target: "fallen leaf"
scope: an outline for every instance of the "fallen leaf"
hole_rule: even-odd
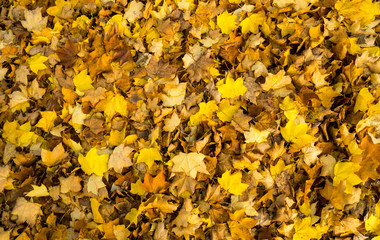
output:
[[[311,143],[314,138],[314,137],[308,134],[307,133],[308,126],[307,123],[302,123],[298,125],[296,125],[294,121],[290,120],[286,125],[285,127],[281,127],[281,133],[284,139],[289,142],[292,142],[294,147],[296,148],[300,148]]]
[[[104,154],[98,155],[97,150],[96,148],[91,148],[89,152],[88,151],[85,157],[81,154],[79,154],[78,161],[80,164],[82,169],[86,174],[90,175],[93,173],[97,175],[98,176],[103,176],[104,173],[108,171],[108,166],[109,154]]]
[[[43,183],[41,186],[33,185],[32,184],[33,190],[29,192],[26,196],[31,197],[41,197],[48,196],[50,195],[47,188]]]
[[[19,224],[26,222],[27,223],[31,226],[34,226],[39,215],[43,215],[43,213],[39,204],[29,202],[25,199],[26,198],[20,197],[16,199],[16,204],[13,209],[12,212],[13,215],[17,215],[17,220],[15,221]]]
[[[144,182],[140,185],[146,190],[144,191],[155,193],[161,192],[167,188],[169,183],[165,181],[165,176],[163,172],[161,171],[160,173],[153,178],[149,173],[145,173],[144,180]]]
[[[360,111],[364,112],[368,109],[368,105],[375,99],[369,91],[368,88],[362,88],[358,94],[356,98],[355,106],[354,107],[354,112],[356,112]]]
[[[26,10],[25,13],[25,21],[21,21],[21,23],[28,31],[41,30],[46,27],[48,19],[49,18],[45,17],[43,19],[41,12],[41,8],[36,8],[32,10]]]
[[[375,20],[375,16],[380,14],[380,7],[379,2],[373,2],[370,0],[340,0],[335,3],[334,7],[339,13],[340,14],[349,19],[352,21],[358,21],[360,22],[362,26],[364,26],[370,23]]]
[[[233,174],[232,175],[228,169],[226,172],[224,172],[221,178],[218,178],[218,181],[222,188],[232,194],[237,195],[242,195],[243,192],[247,189],[249,185],[241,182],[242,176],[241,172],[237,172]]]
[[[44,112],[40,112],[42,116],[42,117],[35,126],[38,127],[42,128],[45,132],[49,132],[54,126],[54,122],[57,117],[57,115],[55,111],[42,111]]]
[[[197,175],[198,172],[206,174],[210,174],[209,173],[203,160],[206,156],[200,153],[193,153],[195,152],[187,153],[182,153],[182,152],[172,158],[171,161],[172,161],[174,165],[173,164],[172,172],[184,172],[186,175],[191,177],[195,179]]]
[[[213,117],[214,112],[218,110],[218,107],[215,100],[212,100],[206,103],[202,102],[199,105],[199,111],[195,114],[191,116],[190,117],[190,125],[198,125],[200,122],[205,121],[212,120],[212,115]]]
[[[253,33],[254,34],[258,33],[258,26],[263,24],[266,19],[266,16],[264,11],[260,11],[259,13],[255,13],[246,18],[242,21],[241,21],[239,25],[242,27],[242,33],[245,34],[249,32]]]
[[[270,133],[271,132],[267,130],[261,131],[256,128],[251,126],[249,131],[245,132],[244,131],[245,142],[248,143],[261,143],[266,141]]]
[[[98,192],[100,188],[106,187],[102,180],[103,177],[101,176],[91,175],[88,180],[87,185],[87,191],[90,193],[94,193],[92,194],[98,195]]]
[[[164,125],[163,130],[169,132],[173,132],[179,125],[181,121],[176,112],[174,112],[171,117],[164,120],[165,126]]]
[[[139,151],[139,155],[138,155],[136,163],[144,163],[148,166],[149,170],[153,165],[155,160],[160,161],[162,161],[162,157],[159,150],[156,148],[144,148]]]
[[[104,220],[102,216],[99,211],[99,208],[101,205],[97,200],[96,198],[91,198],[90,201],[92,211],[93,215],[93,218],[96,223],[104,223]]]
[[[3,192],[4,189],[7,184],[9,175],[10,175],[10,167],[7,165],[3,166],[1,166],[0,169],[0,193]]]
[[[128,22],[133,23],[136,21],[134,20],[141,18],[143,15],[142,10],[144,6],[145,5],[141,2],[140,2],[133,1],[129,3],[128,6],[127,10],[125,12],[124,16],[123,16]]]
[[[43,56],[39,53],[31,57],[27,60],[27,62],[31,70],[36,74],[37,74],[39,70],[43,70],[48,68],[47,67],[44,63],[45,62],[50,58]]]
[[[82,190],[81,181],[82,179],[78,176],[73,175],[75,174],[71,174],[70,176],[66,178],[62,177],[59,178],[60,184],[60,191],[61,193],[78,192]]]
[[[243,83],[243,78],[239,78],[234,81],[234,79],[229,76],[228,76],[223,80],[222,80],[217,83],[217,87],[219,91],[222,95],[222,98],[233,98],[235,97],[244,95],[247,90]]]
[[[273,75],[275,74],[269,73],[268,76],[267,76],[264,84],[261,84],[262,89],[266,91],[275,90],[279,89],[288,85],[291,84],[292,81],[290,76],[285,76],[285,72],[284,70],[280,70],[277,74]]]
[[[328,86],[320,89],[316,92],[318,96],[321,100],[322,101],[322,105],[326,108],[331,108],[331,107],[333,103],[333,98],[334,98],[340,95],[337,91],[334,90],[332,86]]]
[[[124,144],[120,144],[119,146],[115,148],[110,156],[108,163],[108,169],[114,169],[117,173],[122,173],[123,168],[126,168],[132,166],[133,164],[129,156],[134,150],[134,149],[127,146],[124,146]]]
[[[217,24],[221,30],[223,34],[230,34],[235,28],[237,24],[236,22],[237,16],[232,13],[228,13],[228,11],[224,11],[223,13],[217,16]]]
[[[74,76],[73,81],[75,86],[78,91],[83,92],[87,90],[89,90],[93,88],[92,84],[92,80],[90,76],[86,73],[88,73],[86,68],[85,70],[83,70],[78,74]]]
[[[334,167],[334,175],[333,184],[334,186],[338,185],[341,181],[346,180],[346,190],[345,192],[350,194],[352,191],[353,186],[358,184],[362,182],[362,181],[354,172],[359,169],[359,165],[352,162],[337,162]]]

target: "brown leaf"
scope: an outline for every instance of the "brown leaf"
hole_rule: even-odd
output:
[[[152,57],[149,62],[147,66],[145,68],[149,76],[154,77],[165,78],[169,78],[176,72],[177,68],[173,66],[170,66],[169,63],[165,63],[161,60],[155,57]]]
[[[105,129],[104,125],[103,127],[104,121],[95,117],[95,115],[94,115],[84,121],[84,125],[89,127],[91,131],[95,134],[98,134],[104,131]]]
[[[196,186],[198,182],[194,179],[188,176],[187,176],[183,173],[179,173],[178,175],[177,173],[171,185],[171,187],[176,187],[178,196],[185,196],[182,194],[186,194],[190,195],[194,193],[195,189]]]
[[[58,56],[61,61],[62,65],[63,65],[67,68],[72,66],[75,63],[78,51],[78,49],[77,44],[69,40],[67,40],[65,44],[64,48],[58,49],[56,52]]]
[[[201,56],[199,59],[187,68],[187,72],[189,73],[189,78],[191,82],[198,82],[203,78],[210,78],[209,68],[213,66],[215,62],[214,61],[213,59],[209,58],[208,54]]]
[[[221,50],[220,55],[221,56],[230,63],[234,65],[237,59],[236,58],[239,54],[240,53],[239,49],[243,41],[241,36],[235,36],[235,34],[231,32],[230,39],[220,46]]]
[[[235,127],[236,130],[242,133],[245,131],[249,131],[250,126],[249,123],[252,119],[253,118],[243,113],[243,110],[239,109],[234,115],[232,120],[231,125]]]

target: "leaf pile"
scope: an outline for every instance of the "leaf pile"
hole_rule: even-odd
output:
[[[2,157],[0,165],[0,239],[297,239],[380,239],[380,205],[379,201],[380,147],[380,3],[370,0],[263,0],[251,1],[235,0],[205,1],[183,0],[130,1],[126,0],[61,0],[51,1],[11,0],[2,2],[0,14],[0,152]]]

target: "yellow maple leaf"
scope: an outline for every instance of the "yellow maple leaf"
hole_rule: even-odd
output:
[[[41,56],[41,53],[39,53],[31,57],[27,60],[27,62],[30,68],[33,72],[37,74],[39,70],[43,70],[48,68],[47,67],[44,63],[45,62],[49,59],[47,58],[49,57]]]
[[[368,105],[375,99],[369,91],[368,88],[362,88],[358,94],[356,98],[355,106],[354,107],[354,111],[355,113],[359,111],[365,112],[368,108]]]
[[[110,32],[112,28],[116,25],[117,33],[128,37],[132,37],[132,35],[129,28],[127,24],[127,20],[123,18],[123,15],[119,14],[117,14],[112,17],[111,17],[107,23],[104,27],[105,32]]]
[[[93,215],[94,222],[99,223],[104,223],[104,220],[102,216],[99,211],[100,204],[96,198],[91,198],[90,201],[90,203]]]
[[[49,7],[46,11],[49,15],[53,16],[57,16],[61,14],[64,8],[66,9],[69,8],[70,10],[71,6],[71,3],[68,1],[60,0],[56,0],[55,2],[55,6]]]
[[[284,37],[288,35],[292,35],[296,30],[296,24],[294,19],[292,18],[285,18],[281,23],[277,24],[277,26],[280,30],[281,28],[281,36]]]
[[[220,102],[219,107],[219,109],[217,113],[218,118],[222,121],[225,122],[231,122],[232,119],[234,114],[235,114],[240,107],[239,105],[231,105],[228,99],[224,99]]]
[[[350,162],[339,162],[335,164],[334,168],[334,172],[333,185],[335,186],[339,185],[340,181],[346,180],[346,188],[345,192],[349,194],[351,194],[354,185],[356,185],[362,182],[362,181],[359,176],[357,176],[354,172],[358,170],[360,167],[360,165],[356,163]]]
[[[86,15],[82,15],[78,17],[77,17],[75,21],[72,24],[72,28],[75,28],[86,29],[88,24],[91,22],[91,18],[90,20]]]
[[[353,22],[358,21],[362,25],[360,26],[365,26],[374,21],[376,16],[380,14],[380,3],[376,1],[372,2],[372,0],[340,0],[336,2],[334,6],[338,13]]]
[[[319,239],[321,238],[323,234],[327,232],[329,228],[329,225],[323,226],[323,227],[318,224],[315,226],[313,226],[311,217],[307,217],[302,219],[298,218],[296,220],[294,225],[295,233],[292,239],[295,240],[304,240]]]
[[[141,205],[140,206],[138,209],[134,208],[133,208],[126,214],[125,219],[129,221],[130,222],[128,226],[131,226],[129,225],[133,224],[137,225],[139,215],[144,211],[146,207]]]
[[[203,160],[205,157],[205,155],[198,153],[190,152],[192,153],[180,153],[174,157],[173,157],[171,161],[173,162],[172,172],[183,172],[187,175],[193,178],[196,178],[198,172],[204,173],[205,174],[209,174],[209,173]]]
[[[314,48],[323,42],[324,38],[322,31],[321,33],[320,25],[314,26],[316,27],[311,26],[309,30],[309,34],[311,38],[312,42],[311,43],[311,48]]]
[[[284,139],[288,142],[293,142],[292,146],[295,148],[301,148],[306,145],[310,144],[314,138],[314,137],[308,134],[307,133],[308,126],[307,123],[303,123],[298,125],[295,124],[294,120],[290,120],[286,125],[285,127],[281,127],[281,133]]]
[[[104,111],[108,118],[110,119],[117,113],[118,113],[123,116],[127,117],[128,115],[128,101],[120,94],[116,94],[114,95],[109,95],[107,98],[107,103],[105,107]]]
[[[54,122],[57,117],[57,115],[55,111],[42,111],[41,113],[42,117],[39,121],[35,126],[41,128],[46,132],[49,132],[54,125]]]
[[[230,193],[236,195],[242,195],[243,192],[247,189],[249,185],[247,184],[241,183],[242,175],[242,173],[241,172],[237,172],[231,175],[230,171],[228,170],[225,172],[224,172],[221,178],[218,178],[218,181],[221,187]]]
[[[155,199],[154,200],[153,202],[148,201],[146,202],[151,202],[145,206],[147,207],[145,208],[152,208],[159,211],[163,213],[173,213],[178,208],[178,204],[177,203],[173,203],[168,201],[168,198],[165,198],[165,196],[157,194],[155,196],[151,197],[151,200]],[[141,206],[140,204],[140,206],[139,209]]]
[[[103,176],[104,173],[107,172],[108,168],[108,164],[109,154],[106,154],[98,155],[97,150],[95,147],[91,148],[89,152],[84,156],[80,153],[79,156],[78,160],[80,164],[82,169],[86,174],[90,175],[93,173],[97,175],[98,176]]]
[[[236,210],[233,214],[229,213],[231,221],[228,221],[228,226],[230,230],[232,238],[233,239],[245,240],[249,240],[253,238],[250,232],[250,229],[254,227],[258,221],[250,217],[245,217],[245,208],[241,208],[243,209]]]
[[[189,124],[193,126],[198,124],[203,121],[212,121],[212,119],[214,112],[218,110],[218,107],[215,100],[213,100],[206,103],[202,102],[199,105],[199,111],[195,114],[191,116],[190,115],[190,119]]]
[[[31,130],[31,126],[30,122],[27,122],[22,125],[19,125],[17,121],[10,122],[6,121],[4,124],[3,129],[3,138],[7,140],[7,142],[8,142],[21,147],[25,147],[31,144],[36,142],[39,136],[33,132],[29,131]]]
[[[362,51],[361,47],[357,44],[357,42],[359,38],[349,38],[350,46],[349,50],[347,51],[352,55],[353,55],[361,53]]]
[[[62,143],[60,143],[51,151],[41,148],[41,159],[43,164],[49,167],[50,167],[58,163],[62,160],[68,156],[68,155],[65,151],[64,147],[63,147]]]
[[[375,214],[370,214],[369,218],[366,220],[365,221],[365,227],[367,231],[374,233],[380,236],[380,200],[376,205],[375,210]]]
[[[358,144],[355,139],[351,141],[348,145],[348,149],[352,155],[361,155],[363,151],[363,150],[360,149]]]
[[[242,28],[242,33],[245,34],[249,32],[251,32],[254,34],[258,33],[258,26],[263,24],[266,18],[265,13],[264,11],[260,11],[259,13],[255,13],[250,16],[246,18],[239,24]]]
[[[32,36],[31,43],[35,45],[38,45],[39,43],[50,44],[51,40],[51,39],[53,36],[53,35],[50,28],[44,28],[43,30],[39,31],[33,31]]]
[[[283,171],[284,171],[285,167],[286,167],[285,163],[281,158],[277,163],[276,165],[272,166],[270,166],[270,172],[272,176],[275,176],[279,174]]]
[[[265,142],[270,133],[270,131],[266,130],[261,131],[256,128],[251,126],[249,131],[248,132],[244,132],[245,142],[248,143],[260,143]]]
[[[292,81],[290,76],[285,76],[285,71],[283,70],[281,70],[276,74],[269,73],[268,76],[267,76],[264,84],[261,84],[261,86],[265,91],[269,91],[272,89],[274,90],[279,89],[291,83]]]
[[[49,193],[47,188],[43,183],[41,186],[33,185],[32,184],[33,190],[29,192],[26,196],[31,197],[40,197],[49,196]]]
[[[185,83],[181,83],[177,84],[166,84],[164,90],[167,94],[162,94],[162,98],[163,106],[168,107],[172,107],[178,105],[180,105],[185,98],[186,92],[186,88],[187,84]]]
[[[237,16],[232,13],[228,13],[228,11],[224,11],[223,13],[217,16],[217,24],[221,30],[223,34],[230,34],[235,28],[237,24],[236,22]]]
[[[299,108],[299,104],[288,96],[286,96],[284,100],[279,104],[280,109],[284,111],[284,113],[285,117],[289,120],[294,120],[297,116],[299,112],[298,110]]]
[[[133,194],[135,194],[140,195],[140,196],[145,194],[146,191],[145,190],[142,186],[142,182],[141,179],[139,179],[135,182],[137,183],[131,183],[131,188],[130,192]]]
[[[125,137],[125,128],[123,128],[122,131],[114,130],[113,128],[110,132],[110,135],[108,139],[108,145],[113,146],[114,146],[118,145],[122,143]]]
[[[333,86],[327,86],[318,90],[316,93],[321,100],[322,104],[325,108],[329,108],[331,107],[333,103],[332,99],[340,95],[341,94],[334,90]]]
[[[217,85],[218,91],[222,94],[222,98],[232,98],[244,95],[247,90],[243,83],[243,78],[239,78],[234,81],[234,79],[229,76],[226,77],[226,78],[218,82]]]
[[[152,166],[155,160],[160,161],[162,161],[162,157],[159,150],[156,148],[144,148],[139,151],[139,155],[138,155],[136,163],[144,163],[148,166],[149,170]]]
[[[92,85],[92,81],[90,75],[89,77],[88,72],[86,68],[85,70],[83,70],[78,74],[74,76],[73,81],[75,86],[77,90],[81,92],[94,88]]]

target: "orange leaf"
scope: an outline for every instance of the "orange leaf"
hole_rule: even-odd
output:
[[[157,176],[153,178],[149,173],[145,173],[144,182],[140,185],[148,192],[157,193],[167,188],[167,187],[169,183],[165,181],[165,176],[163,172],[160,172]]]

